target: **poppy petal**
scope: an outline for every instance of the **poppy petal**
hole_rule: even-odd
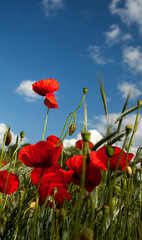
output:
[[[51,108],[58,108],[58,105],[55,97],[53,93],[51,91],[49,94],[48,92],[45,96],[44,104],[48,107]]]
[[[32,87],[33,91],[34,91],[40,95],[43,96],[47,95],[45,94],[49,92],[54,92],[58,90],[59,88],[58,82],[54,79],[50,78],[52,79],[43,79],[39,81],[32,84]]]
[[[4,192],[4,190],[6,194],[10,194],[14,192],[18,189],[19,185],[19,179],[17,175],[16,174],[8,173],[8,171],[0,171],[0,192]],[[5,191],[5,187],[6,183],[8,177],[8,180],[6,189]]]

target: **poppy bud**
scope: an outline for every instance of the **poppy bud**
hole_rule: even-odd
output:
[[[84,228],[80,234],[79,239],[80,240],[93,240],[94,238],[94,234],[92,230],[88,228]]]
[[[86,94],[88,92],[88,88],[84,87],[83,89],[83,93]]]
[[[36,203],[36,201],[32,201],[34,202],[31,202],[30,207],[31,209],[35,209]]]
[[[127,134],[131,133],[131,132],[133,128],[134,127],[130,125],[126,125],[125,130],[126,128],[126,132]]]
[[[142,105],[142,100],[138,100],[137,103],[140,108]]]
[[[107,145],[109,146],[106,146],[105,150],[106,154],[108,157],[112,157],[114,155],[115,149],[114,147]]]
[[[103,211],[105,215],[108,215],[109,213],[110,207],[108,205],[104,205],[103,207]]]
[[[132,169],[129,165],[126,169],[127,176],[130,177],[132,176]]]
[[[26,132],[22,131],[20,133],[20,138],[23,139],[25,135],[25,133]]]
[[[72,136],[76,130],[76,124],[74,123],[72,124],[71,125],[69,129],[69,136]]]
[[[5,145],[5,146],[9,146],[9,144],[10,144],[12,139],[12,135],[10,131],[10,127],[9,127],[6,138]]]
[[[91,136],[90,132],[88,132],[82,131],[81,134],[82,138],[84,142],[89,142],[90,138],[90,134]]]
[[[53,196],[55,196],[55,195],[58,191],[57,187],[54,187],[53,190]]]

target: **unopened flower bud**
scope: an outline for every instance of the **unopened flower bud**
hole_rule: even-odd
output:
[[[82,138],[84,142],[89,142],[90,138],[90,134],[91,136],[90,132],[88,132],[82,131],[81,134]]]
[[[58,189],[59,188],[55,187],[53,189],[53,193],[54,197],[55,195],[58,191]]]
[[[71,125],[69,129],[69,136],[72,136],[76,130],[76,124],[74,123],[72,124]]]
[[[103,209],[104,214],[108,215],[110,210],[110,207],[107,205],[105,205],[104,204]]]
[[[20,138],[23,139],[25,135],[25,133],[26,132],[22,131],[20,133]]]
[[[80,240],[93,240],[94,238],[94,234],[92,230],[88,228],[84,228],[80,234],[79,239]]]
[[[131,132],[133,128],[134,127],[130,125],[126,125],[125,127],[126,131],[127,134],[131,133]]]
[[[84,87],[83,89],[83,93],[86,94],[88,92],[88,88]]]
[[[138,100],[137,103],[140,108],[142,105],[142,100]]]
[[[126,171],[128,177],[131,177],[132,175],[132,168],[129,166],[127,166]]]
[[[34,202],[31,202],[30,207],[31,209],[35,209],[36,203],[36,201],[32,201]]]
[[[115,147],[111,146],[107,145],[109,146],[106,146],[105,150],[106,154],[108,157],[112,157],[113,156],[115,151]]]
[[[9,146],[10,142],[11,144],[12,139],[12,135],[10,131],[10,127],[9,126],[8,130],[5,143],[5,146]],[[5,137],[5,136],[4,135],[4,137]]]

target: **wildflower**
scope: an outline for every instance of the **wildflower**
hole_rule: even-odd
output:
[[[57,102],[55,97],[53,93],[51,91],[50,93],[46,93],[45,97],[44,104],[50,108],[58,108]]]
[[[62,142],[60,145],[61,146],[56,146],[57,143],[59,139],[58,137],[52,135],[48,137],[46,141],[40,141],[37,143],[33,145],[28,145],[22,148],[20,151],[18,156],[19,160],[27,166],[29,167],[33,167],[48,168],[54,165],[58,160],[60,156],[63,146]]]
[[[89,192],[93,191],[96,186],[100,184],[102,178],[100,169],[96,168],[91,162],[91,159],[87,158],[86,159],[85,179],[85,184],[84,188]],[[74,156],[67,160],[66,163],[69,169],[73,171],[75,173],[72,176],[72,180],[75,184],[80,185],[81,178],[82,172],[82,168],[83,160],[84,156],[80,155],[76,156]]]
[[[79,140],[75,143],[75,147],[81,150],[84,148],[83,140]],[[90,151],[93,147],[93,143],[89,141],[88,144]]]
[[[90,154],[91,161],[94,166],[98,168],[103,170],[107,170],[107,165],[108,157],[106,153],[106,146],[105,146],[96,151],[92,151]],[[118,160],[119,162],[119,157],[122,150],[120,148],[116,147],[114,147],[114,151],[115,150],[113,155],[110,159],[110,161],[109,166],[110,170],[115,170],[117,165]],[[128,155],[128,160],[127,157],[127,153],[123,151],[122,154],[121,158],[119,163],[118,170],[125,170],[126,160],[127,158],[127,166],[129,165],[129,161],[133,158],[134,154],[130,153]]]
[[[0,171],[0,192],[4,192],[3,193],[5,192],[6,194],[10,194],[14,192],[18,189],[19,185],[19,179],[17,175],[15,174],[9,173],[8,175],[8,171]],[[7,186],[6,186],[6,182],[7,182]],[[5,185],[6,187],[6,188],[5,190]],[[8,177],[8,182],[7,180]]]
[[[59,202],[58,203],[58,207],[62,206],[65,198],[68,202],[71,198],[71,197],[67,191],[67,184],[68,186],[67,176],[63,173],[65,173],[61,167],[57,162],[53,167],[47,168],[43,170],[42,168],[35,168],[31,173],[31,180],[33,184],[37,187],[38,187],[39,182],[41,179],[40,185],[38,190],[39,196],[39,204],[42,205],[44,204],[47,197],[48,196],[54,196],[55,201]],[[52,202],[50,205],[48,201],[47,203],[47,207],[49,204],[50,208],[52,206]],[[56,193],[55,191],[56,188]],[[42,175],[42,179],[41,177]]]
[[[32,84],[32,87],[33,91],[34,91],[39,94],[39,95],[44,96],[47,94],[45,93],[53,92],[57,91],[59,88],[58,82],[54,79],[50,78],[52,79],[43,79],[39,81]]]

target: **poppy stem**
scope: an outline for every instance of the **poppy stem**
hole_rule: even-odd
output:
[[[68,132],[74,116],[74,124],[76,121],[76,114],[74,112],[70,112],[66,121],[63,129],[59,139],[56,145],[56,146],[60,146],[58,145],[60,141],[62,142],[65,137],[66,136]],[[65,135],[64,136],[62,140],[61,139],[64,132],[67,124],[72,113],[72,115],[73,115],[70,121],[69,126],[67,130]]]
[[[49,111],[49,107],[48,107],[45,121],[43,134],[42,137],[42,141],[43,141],[45,133],[47,122]]]
[[[67,119],[64,127],[58,142],[61,140],[62,143],[63,141],[64,140],[66,136],[69,131],[71,124],[73,120],[73,116],[74,118],[74,124],[76,121],[76,113],[82,104],[84,100],[85,96],[86,93],[84,89],[85,89],[84,87],[83,91],[83,95],[82,99],[80,103],[76,109],[75,111],[70,113]],[[72,116],[70,121],[69,126],[63,138],[62,137],[62,141],[61,138],[64,132],[68,121],[71,113],[74,115]]]

